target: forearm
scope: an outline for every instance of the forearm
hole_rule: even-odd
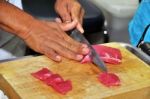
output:
[[[0,0],[0,28],[4,29],[4,30],[12,33],[19,36],[22,35],[24,35],[25,37],[26,33],[30,32],[29,31],[31,26],[31,22],[34,21],[34,18],[28,14],[21,10],[9,3],[3,0]]]

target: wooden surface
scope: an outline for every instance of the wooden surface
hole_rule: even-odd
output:
[[[108,88],[104,86],[98,81],[97,76],[101,71],[95,65],[88,63],[90,64],[81,64],[75,61],[73,61],[65,59],[60,63],[58,63],[54,62],[43,56],[36,57],[19,60],[0,64],[0,72],[2,76],[0,76],[0,88],[3,89],[8,96],[12,98],[9,99],[150,99],[150,67],[128,51],[117,43],[111,43],[107,45],[112,47],[119,48],[123,57],[122,62],[122,64],[118,65],[113,65],[107,64],[107,65],[109,72],[116,73],[120,78],[121,82],[121,86]],[[64,79],[70,79],[72,82],[73,86],[73,90],[71,91],[66,95],[62,95],[56,92],[50,87],[46,85],[40,81],[31,76],[31,73],[37,71],[43,67],[47,67],[55,73],[59,73]]]

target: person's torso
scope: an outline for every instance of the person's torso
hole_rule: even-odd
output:
[[[144,31],[148,24],[149,26],[150,22],[150,0],[142,0],[142,1],[137,10],[132,20],[129,25],[130,38],[132,45],[137,46],[138,43]],[[149,28],[145,36],[144,41],[146,42],[150,42],[150,30]]]

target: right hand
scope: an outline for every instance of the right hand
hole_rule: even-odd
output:
[[[59,20],[61,20],[63,24],[64,23],[69,23],[75,20],[77,20],[77,23],[75,27],[82,33],[84,33],[84,30],[82,26],[84,14],[85,12],[83,8],[79,2],[77,1],[79,0],[56,0],[55,7],[56,12],[57,12],[60,17]]]
[[[78,60],[78,61],[82,59],[84,54],[86,54],[90,51],[89,50],[85,44],[82,44],[74,40],[70,37],[63,31],[65,31],[69,30],[76,25],[77,22],[73,22],[68,25],[63,24],[54,22],[49,22],[37,20],[34,20],[31,25],[29,31],[25,37],[22,36],[22,37],[30,48],[31,48],[35,51],[46,55],[48,57],[55,61],[61,61],[61,56],[71,59]]]

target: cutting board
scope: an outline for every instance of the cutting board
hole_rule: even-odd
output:
[[[114,73],[120,77],[121,82],[121,86],[113,87],[109,88],[103,85],[99,82],[97,78],[98,74],[102,72],[101,70],[91,63],[85,64],[80,64],[79,62],[71,60],[65,59],[63,57],[63,61],[61,63],[57,63],[43,56],[34,57],[32,58],[28,58],[10,62],[2,63],[0,65],[0,74],[1,72],[0,81],[0,89],[4,90],[5,94],[7,94],[10,98],[11,99],[150,99],[150,66],[149,66],[134,55],[117,43],[110,43],[106,45],[109,46],[120,49],[123,59],[122,58],[122,63],[118,65],[106,64],[108,68],[108,71]],[[58,93],[49,86],[46,85],[37,79],[35,79],[32,75],[31,77],[31,73],[39,70],[44,67],[48,68],[55,73],[57,73],[61,75],[65,80],[69,79],[72,81],[73,89],[65,95],[62,95]]]

